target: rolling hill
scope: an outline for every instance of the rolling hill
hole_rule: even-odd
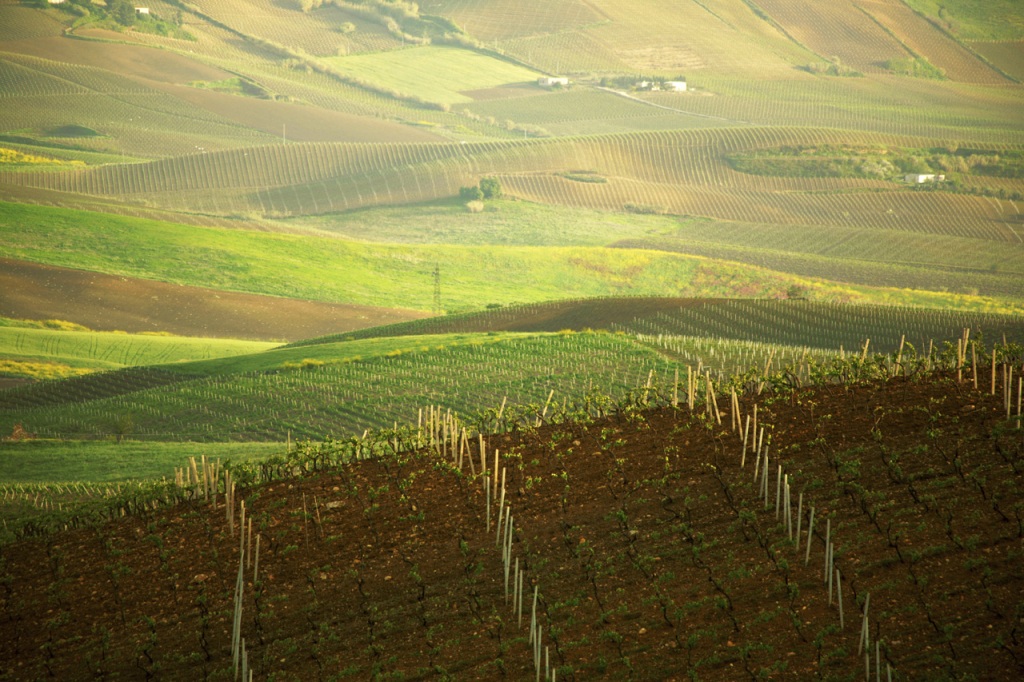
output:
[[[547,232],[518,233],[524,209],[502,229],[506,243],[546,248],[512,258],[551,264],[552,248],[579,244],[584,228],[563,239],[557,225],[577,213],[622,226],[597,244],[643,251],[612,256],[628,262],[651,257],[686,272],[697,255],[840,284],[1013,298],[1021,287],[1021,177],[1015,161],[1021,147],[1021,87],[1001,46],[1018,38],[1019,11],[1011,2],[999,5],[1007,20],[997,27],[966,0],[935,6],[926,1],[851,3],[839,11],[818,0],[791,3],[720,0],[706,4],[594,2],[370,2],[249,3],[244,13],[233,0],[210,0],[195,4],[157,3],[127,27],[98,11],[0,4],[0,91],[0,146],[12,150],[0,167],[0,198],[250,232],[313,230],[317,237],[387,246],[356,256],[370,272],[383,273],[404,260],[454,264],[470,257],[437,251],[437,245],[502,243],[492,225],[474,224],[450,198],[487,175],[498,179],[506,196],[551,210]],[[194,273],[214,287],[350,304],[433,310],[429,290],[394,272],[360,293],[340,271],[316,276],[324,291],[265,282],[254,288],[229,276]],[[746,172],[735,160],[787,150],[831,150],[835,161],[877,170],[856,176]],[[647,266],[616,272],[626,289],[586,286],[509,299],[477,292],[447,310],[463,310],[495,303],[646,291]],[[133,265],[7,252],[7,256],[128,276],[153,277]],[[462,238],[431,230],[380,228],[400,216],[406,227],[443,205]],[[949,182],[933,187],[910,187],[901,178],[911,167],[944,173]],[[673,94],[637,84],[686,77],[689,90]],[[568,74],[570,87],[546,89],[535,84],[539,74]],[[403,306],[387,292],[395,275],[404,291],[424,291]],[[28,217],[11,203],[0,206],[8,228]],[[466,266],[501,272],[502,255]],[[765,295],[764,287],[719,291],[707,295]],[[663,295],[693,295],[658,276]],[[394,240],[416,244],[400,256],[393,249]],[[514,208],[491,201],[485,213]]]
[[[238,484],[212,487],[213,463],[195,460],[174,482],[153,490],[80,485],[65,488],[4,486],[5,496],[30,509],[32,499],[89,502],[65,514],[35,510],[21,540],[3,547],[0,646],[3,675],[15,679],[51,674],[150,674],[205,680],[247,674],[297,680],[324,674],[360,678],[709,679],[857,679],[862,673],[885,679],[1014,679],[1020,675],[1021,513],[1019,425],[1006,420],[1003,399],[942,375],[835,387],[793,389],[722,405],[720,424],[703,410],[622,402],[603,418],[585,410],[572,419],[473,438],[465,448],[449,437],[447,414],[434,412],[416,428],[308,448],[260,465],[230,469]],[[756,414],[764,448],[736,427]],[[37,538],[49,516],[73,527]],[[88,515],[115,519],[78,529]]]
[[[1022,678],[1022,390],[1024,322],[1024,6],[1013,0],[338,0],[153,0],[150,4],[0,1],[0,680],[72,678],[343,680],[562,679],[1016,680]]]

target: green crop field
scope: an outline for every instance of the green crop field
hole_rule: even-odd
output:
[[[340,236],[353,241],[400,244],[419,244],[549,246],[606,246],[622,239],[672,233],[680,223],[676,218],[668,216],[622,214],[583,209],[569,211],[559,207],[523,201],[498,200],[489,202],[481,213],[469,213],[461,201],[443,200],[416,205],[366,209],[321,216],[301,217],[280,222],[287,227]]]
[[[650,295],[784,296],[789,287],[797,283],[823,297],[872,298],[869,290],[858,293],[844,287],[787,277],[768,271],[659,251],[612,249],[586,246],[528,247],[523,246],[413,245],[368,244],[313,236],[225,230],[54,209],[29,208],[8,204],[2,214],[4,239],[0,256],[169,282],[324,301],[429,309],[432,302],[431,272],[436,263],[443,269],[443,306],[450,311],[478,309],[485,305],[546,300],[575,296]],[[899,291],[873,294],[899,300]],[[24,217],[46,215],[46,221],[26,221]]]
[[[0,478],[10,491],[16,484],[89,483],[107,483],[149,479],[159,480],[172,476],[174,469],[187,463],[189,456],[199,460],[203,455],[212,461],[233,462],[245,462],[282,454],[285,448],[284,444],[256,442],[240,443],[195,443],[147,441],[129,439],[121,441],[58,441],[34,440],[0,445]]]
[[[1018,344],[1024,342],[1024,322],[1019,317],[869,306],[834,305],[802,301],[724,301],[684,307],[672,312],[662,312],[624,324],[621,328],[647,335],[696,336],[802,346],[836,350],[858,351],[869,338],[872,348],[881,352],[895,352],[903,336],[922,353],[927,352],[929,342],[954,341],[970,328],[975,338],[984,337],[988,343],[1007,341]]]
[[[58,363],[77,370],[107,370],[123,367],[182,362],[250,353],[273,347],[270,343],[215,339],[84,331],[64,331],[0,326],[0,362],[11,367],[23,366],[27,369],[38,363]],[[8,368],[4,374],[17,374]]]
[[[653,369],[663,373],[673,366],[666,358],[626,337],[608,334],[570,334],[541,336],[478,336],[475,340],[441,337],[408,337],[398,342],[363,342],[363,350],[390,350],[363,358],[350,355],[345,345],[295,349],[282,357],[308,358],[284,369],[277,354],[266,362],[276,368],[197,377],[189,374],[163,388],[151,382],[136,389],[130,384],[132,373],[70,380],[63,390],[44,392],[42,385],[7,390],[0,420],[0,431],[9,433],[17,422],[40,437],[83,438],[114,438],[120,420],[130,419],[130,436],[147,440],[284,441],[290,432],[293,438],[347,437],[369,428],[386,428],[394,422],[408,423],[422,407],[439,404],[466,415],[500,405],[507,398],[509,405],[543,404],[552,389],[562,399],[580,399],[591,389],[614,395],[643,383]],[[248,365],[259,366],[262,362],[253,358]],[[234,365],[213,364],[223,369]]]
[[[562,400],[580,399],[593,389],[614,395],[643,384],[654,371],[662,384],[678,372],[710,370],[720,382],[731,373],[770,362],[780,368],[801,364],[811,355],[818,360],[843,350],[858,354],[869,339],[870,352],[895,352],[905,340],[907,354],[944,350],[945,344],[970,329],[974,339],[1024,342],[1024,324],[1019,317],[865,306],[832,305],[801,301],[695,301],[674,309],[667,300],[662,310],[631,318],[629,300],[608,303],[620,309],[619,333],[512,333],[503,331],[443,333],[443,325],[427,320],[381,330],[380,337],[302,344],[251,354],[150,368],[128,369],[5,390],[0,403],[0,432],[11,432],[17,423],[37,437],[206,441],[282,441],[289,438],[342,437],[407,421],[427,404],[440,405],[468,416],[507,402],[510,410],[546,402],[551,391]],[[449,322],[448,329],[512,328],[546,316],[542,307],[496,311]],[[558,316],[568,324],[572,314],[565,309]]]
[[[887,353],[896,350],[903,335],[916,344],[933,339],[937,342],[959,338],[965,329],[971,329],[975,337],[980,335],[1016,343],[1024,342],[1024,321],[1021,316],[971,311],[932,310],[910,307],[839,304],[801,300],[751,300],[652,298],[611,298],[521,305],[459,315],[429,318],[297,342],[285,347],[311,350],[320,344],[353,343],[357,340],[435,334],[500,333],[510,331],[536,331],[604,329],[648,336],[699,337],[750,342],[762,341],[838,352],[839,347],[858,348],[870,337],[874,348]]]
[[[1024,146],[1018,41],[1024,33],[1017,4],[1004,0],[985,6],[974,0],[847,3],[728,0],[705,2],[589,0],[425,0],[421,3],[203,0],[193,5],[155,1],[150,18],[134,28],[97,5],[85,16],[74,8],[0,4],[0,113],[0,197],[44,205],[0,203],[0,257],[131,278],[312,301],[456,313],[574,298],[631,296],[807,298],[814,302],[866,302],[965,311],[907,327],[913,336],[957,334],[967,312],[1021,312],[1024,262],[1019,156]],[[61,385],[100,395],[71,420],[96,433],[138,396],[188,389],[200,409],[209,394],[219,406],[201,429],[279,438],[297,423],[292,402],[267,424],[234,425],[228,415],[248,394],[217,393],[226,378],[282,376],[280,390],[302,392],[304,376],[336,381],[365,366],[383,376],[410,357],[402,341],[326,348],[247,354],[254,347],[181,339],[1,328],[2,370],[9,375],[70,378]],[[872,326],[871,312],[818,312],[844,332],[807,339],[786,331],[772,342],[827,348],[854,343],[859,330],[892,337],[902,322]],[[719,335],[755,344],[772,314],[756,308],[702,313]],[[164,398],[140,401],[139,433],[181,433],[189,406],[158,414]],[[903,160],[937,167],[962,160],[946,185],[916,189],[903,181]],[[484,353],[471,339],[436,340],[420,382],[444,384],[438,356]],[[471,333],[473,321],[455,315],[411,324],[403,333]],[[505,196],[469,205],[459,191],[490,177],[498,181]],[[629,351],[686,360],[694,339],[655,348],[630,339]],[[677,321],[672,326],[629,329],[649,337],[699,337],[701,326]],[[357,430],[374,394],[367,377],[355,409],[338,422]],[[130,391],[78,372],[122,366]],[[686,78],[687,92],[651,91],[650,82]],[[540,75],[568,76],[569,87],[544,90],[535,83]],[[881,175],[862,171],[885,155],[902,159]],[[487,401],[513,387],[499,382],[481,393]],[[487,349],[542,342],[497,338]],[[411,404],[402,401],[373,423],[388,421]],[[610,338],[587,338],[597,358]],[[499,332],[506,307],[489,318]],[[528,375],[547,370],[511,364]],[[591,307],[591,320],[612,317]],[[805,316],[777,325],[809,324]]]
[[[554,26],[560,29],[578,29],[602,20],[601,14],[590,3],[578,0],[493,0],[486,2],[478,0],[426,0],[420,4],[425,11],[450,17],[470,34],[484,41],[497,41],[515,37],[551,33]]]
[[[537,80],[540,73],[484,55],[455,48],[440,46],[424,46],[392,51],[383,55],[355,55],[327,60],[338,70],[347,75],[405,94],[416,96],[428,101],[452,104],[472,100],[461,91],[488,88],[503,84]]]
[[[1019,3],[1011,0],[906,0],[907,5],[924,14],[948,31],[966,40],[990,41],[995,40],[1011,40],[1024,38],[1024,10]]]

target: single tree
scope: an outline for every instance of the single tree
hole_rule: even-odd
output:
[[[459,194],[460,198],[465,201],[480,201],[486,196],[479,186],[469,186],[467,187],[460,187]]]
[[[500,183],[497,178],[490,177],[486,177],[480,180],[479,187],[485,199],[496,199],[502,197],[502,189]]]

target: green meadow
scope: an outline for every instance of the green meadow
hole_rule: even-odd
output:
[[[442,273],[442,304],[447,313],[479,309],[488,305],[600,296],[733,296],[784,297],[791,286],[802,286],[808,295],[828,298],[926,305],[950,305],[943,293],[837,284],[719,260],[649,248],[627,249],[587,246],[469,245],[467,237],[452,237],[456,244],[368,243],[314,235],[220,229],[62,209],[4,203],[0,205],[0,256],[4,257],[175,283],[302,299],[429,310],[433,303],[432,273],[436,265]],[[620,235],[661,234],[673,223],[671,218],[642,216],[637,229],[621,215],[606,219],[606,237],[626,225]],[[531,230],[561,234],[559,217],[573,211],[542,208],[527,223]],[[958,295],[952,305],[983,308],[996,311],[1016,309],[1014,299],[989,299]],[[579,241],[591,213],[567,225],[566,241]],[[449,212],[453,224],[465,225],[484,214]],[[385,235],[397,223],[402,211],[383,218]],[[323,230],[332,223],[327,220],[311,223]],[[508,203],[500,203],[493,215],[498,217]],[[414,220],[416,208],[403,214]]]
[[[6,484],[29,483],[79,482],[98,483],[146,479],[173,479],[174,469],[187,465],[190,456],[199,460],[203,455],[212,460],[239,462],[265,458],[286,452],[286,443],[251,442],[247,443],[198,443],[178,442],[172,443],[136,440],[130,438],[118,443],[112,439],[96,441],[60,441],[40,440],[0,444],[0,480]]]
[[[275,344],[271,343],[224,339],[210,339],[174,336],[85,331],[67,331],[7,326],[0,326],[0,362],[30,367],[36,364],[54,363],[78,370],[99,371],[124,367],[186,362],[256,352],[272,348]],[[7,369],[8,374],[17,374]]]
[[[534,81],[542,74],[515,64],[473,51],[444,46],[418,46],[381,53],[348,56],[326,59],[335,69],[351,77],[407,95],[411,95],[432,102],[451,104],[473,101],[461,92],[489,88],[504,84]]]

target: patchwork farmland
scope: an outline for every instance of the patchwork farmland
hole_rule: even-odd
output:
[[[1014,0],[421,0],[175,0],[42,3],[0,0],[0,681],[77,677],[212,680],[600,679],[1021,680],[1022,394],[1024,371],[1024,8]]]

